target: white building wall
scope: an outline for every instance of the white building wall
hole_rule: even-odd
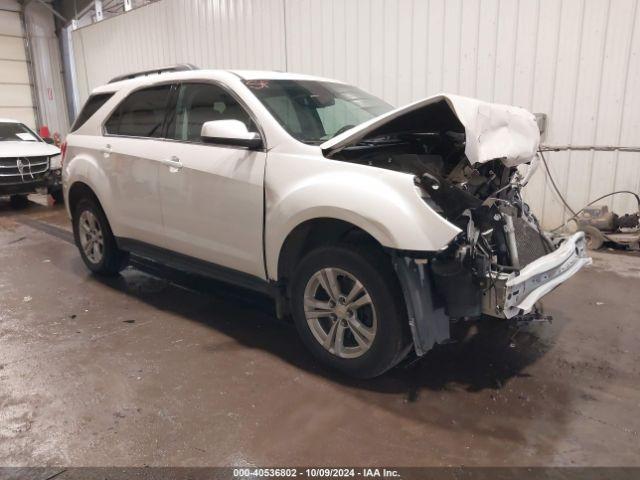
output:
[[[25,47],[25,34],[22,23],[20,3],[16,0],[0,0],[0,118],[9,118],[18,120],[33,128],[37,128],[36,113],[32,90],[32,81],[30,77],[27,51]]]
[[[23,12],[23,5],[16,0],[0,0],[0,117],[7,117],[17,119],[37,130],[41,125],[47,125],[51,133],[58,132],[64,135],[68,129],[68,122],[61,71],[61,59],[51,11],[37,1],[29,2]],[[23,29],[22,15],[23,13],[27,32]],[[30,49],[27,53],[27,43]]]
[[[73,32],[73,38],[81,100],[85,99],[89,91],[117,74],[175,63],[190,62],[204,68],[246,68],[283,70],[327,76],[354,83],[398,106],[441,91],[477,97],[486,100],[514,104],[549,115],[544,144],[570,144],[640,146],[640,0],[163,0]],[[547,154],[553,175],[574,210],[598,196],[616,189],[640,190],[640,153],[594,152],[560,152]],[[527,188],[527,199],[548,228],[557,225],[566,215],[541,170]],[[618,212],[633,211],[636,202],[629,196],[618,196],[608,203]]]
[[[162,0],[78,30],[73,33],[73,40],[78,80],[80,84],[80,101],[85,100],[90,90],[119,74],[179,63],[192,63],[204,68],[238,68],[285,69],[284,21],[283,0]]]
[[[55,30],[53,15],[45,6],[35,0],[27,5],[24,13],[27,27],[29,32],[31,55],[33,62],[33,70],[36,81],[36,93],[41,125],[48,125],[51,135],[58,133],[65,136],[69,127],[62,71],[62,67],[59,43]]]

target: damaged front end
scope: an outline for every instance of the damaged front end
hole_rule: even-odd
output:
[[[464,231],[444,250],[432,256],[430,260],[432,278],[438,292],[443,298],[447,313],[451,318],[476,317],[482,314],[502,318],[510,318],[529,313],[540,298],[589,263],[584,235],[579,232],[570,237],[552,236],[541,229],[536,218],[521,197],[522,179],[516,167],[499,166],[494,164],[492,171],[502,169],[504,181],[492,182],[495,190],[487,195],[477,196],[475,201],[468,203],[464,212],[442,212]],[[438,193],[443,187],[429,177],[426,182],[421,178],[417,178],[417,182],[424,191],[426,201],[433,201],[437,207],[442,200]],[[444,188],[465,189],[464,184],[450,185]]]
[[[432,209],[461,229],[461,233],[441,252],[393,252],[394,265],[403,287],[417,354],[421,354],[449,338],[449,319],[476,318],[485,315],[507,319],[520,318],[532,311],[539,299],[591,261],[587,256],[584,235],[580,232],[570,237],[554,237],[543,231],[520,193],[536,168],[539,133],[533,115],[520,108],[491,104],[457,96],[437,96],[393,112],[323,147],[325,154],[331,158],[413,174],[417,192]],[[519,170],[519,165],[529,165],[526,175]]]

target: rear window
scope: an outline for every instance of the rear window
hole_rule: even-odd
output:
[[[94,113],[112,97],[114,93],[104,93],[102,94],[97,94],[90,96],[72,126],[71,129],[72,132],[76,130],[82,126],[88,119],[92,117]]]
[[[149,137],[158,138],[162,136],[162,131],[171,85],[162,85],[139,90],[132,93],[123,101],[105,124],[105,130],[107,134],[140,137]]]

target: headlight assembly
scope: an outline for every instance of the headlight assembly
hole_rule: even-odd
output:
[[[59,154],[50,157],[50,168],[51,170],[60,169],[62,166],[62,156]]]

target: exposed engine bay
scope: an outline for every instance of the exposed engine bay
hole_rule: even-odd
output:
[[[533,156],[526,161],[515,162],[506,158],[498,158],[472,164],[465,151],[468,151],[465,128],[447,101],[443,99],[389,121],[355,143],[336,152],[331,158],[414,174],[415,184],[425,202],[446,219],[460,228],[462,232],[444,251],[434,254],[428,259],[430,273],[449,318],[476,317],[482,314],[511,318],[517,311],[505,311],[506,296],[520,296],[523,292],[507,292],[506,283],[529,264],[557,249],[559,243],[543,232],[521,195],[521,191],[537,162],[537,157]],[[523,176],[516,163],[530,163],[530,173]]]

